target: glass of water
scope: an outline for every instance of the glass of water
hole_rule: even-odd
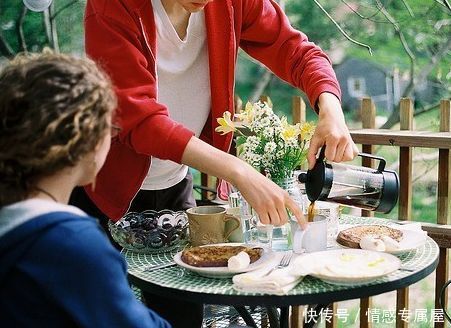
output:
[[[241,224],[243,231],[243,239],[245,243],[249,244],[253,244],[257,243],[257,229],[256,227],[258,219],[256,214],[251,207],[247,201],[243,198],[239,192],[238,192],[240,215],[241,220]]]
[[[258,244],[264,248],[271,249],[272,249],[273,233],[274,228],[273,225],[267,224],[263,224],[259,222],[258,221],[256,226],[257,230],[257,238]]]

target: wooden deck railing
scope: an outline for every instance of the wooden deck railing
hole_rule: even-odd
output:
[[[399,146],[399,163],[400,193],[398,209],[398,220],[412,220],[412,172],[413,168],[412,153],[414,147],[439,149],[437,204],[437,224],[423,223],[422,227],[438,244],[440,248],[440,255],[439,264],[436,271],[435,292],[435,308],[440,308],[439,304],[440,290],[449,278],[449,249],[451,245],[451,157],[450,153],[451,145],[451,123],[450,100],[442,100],[440,107],[440,132],[413,131],[413,101],[409,99],[402,99],[400,105],[400,131],[375,129],[375,106],[370,98],[364,98],[361,103],[362,119],[362,129],[350,131],[355,142],[362,145],[362,152],[374,153],[374,147],[381,145]],[[396,311],[397,315],[404,309],[409,309],[409,289],[405,288],[397,291]],[[371,323],[366,316],[367,310],[372,307],[371,298],[360,299],[360,327],[371,327]],[[293,102],[293,114],[294,122],[302,122],[305,118],[305,106],[299,98]],[[298,309],[293,312],[292,328],[300,326]],[[408,323],[397,316],[396,327],[408,327]],[[363,158],[362,165],[371,167],[373,162]],[[325,325],[329,328],[337,326],[336,319]],[[435,327],[445,327],[446,322],[436,322]],[[372,216],[372,212],[362,211],[362,216]],[[335,311],[337,307],[335,303],[331,308]]]
[[[437,211],[436,224],[424,223],[422,229],[427,231],[428,235],[436,241],[440,248],[440,254],[439,263],[436,271],[435,290],[435,309],[440,308],[439,304],[440,290],[449,278],[449,250],[451,246],[451,134],[451,120],[450,99],[442,100],[440,106],[440,132],[413,131],[413,101],[409,99],[402,99],[400,105],[400,130],[384,130],[375,128],[375,119],[376,109],[374,104],[370,98],[364,98],[361,103],[362,119],[362,129],[350,131],[355,143],[362,145],[362,152],[374,153],[375,146],[388,145],[399,147],[399,161],[400,195],[398,203],[398,220],[412,220],[412,172],[413,168],[412,153],[414,147],[439,149],[438,170]],[[306,106],[301,97],[293,97],[292,107],[293,123],[304,122],[306,118]],[[371,298],[360,299],[360,327],[371,327],[371,323],[366,316],[367,310],[372,307]],[[399,314],[401,309],[409,309],[409,289],[397,290],[396,313]],[[291,318],[291,328],[302,327],[302,311],[297,307],[293,307]],[[326,328],[337,327],[338,323],[334,315],[333,320],[326,323]],[[396,327],[408,327],[408,323],[397,317]],[[372,160],[364,159],[361,164],[369,167],[373,165]],[[444,328],[447,322],[435,322],[435,328]],[[362,210],[362,216],[373,216],[372,212]],[[337,305],[332,303],[330,308],[336,311]],[[208,178],[204,174],[203,183],[208,183]],[[449,297],[445,297],[445,308],[448,304],[447,301]]]

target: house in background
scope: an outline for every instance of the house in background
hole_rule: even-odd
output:
[[[403,90],[407,87],[408,81],[408,76],[402,76],[397,69],[388,69],[370,61],[354,58],[347,58],[341,63],[334,66],[335,71],[342,90],[342,102],[344,110],[354,110],[360,108],[360,99],[363,97],[371,97],[375,104],[379,112],[391,113],[398,104]],[[415,86],[414,92],[412,97],[418,105],[423,105],[430,104],[436,101],[441,95],[443,87],[440,83],[429,80],[427,80]]]
[[[371,97],[375,103],[377,108],[387,112],[391,112],[400,99],[400,87],[399,76],[396,71],[391,71],[383,67],[366,60],[352,58],[348,58],[334,67],[336,74],[342,90],[342,102],[344,110],[354,110],[360,107],[360,99],[363,97]]]

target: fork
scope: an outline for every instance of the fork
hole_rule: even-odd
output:
[[[267,276],[277,269],[281,269],[287,267],[289,264],[293,255],[293,252],[291,251],[287,251],[283,256],[280,261],[279,264],[274,267],[268,272],[263,276]]]
[[[146,267],[141,271],[144,272],[149,272],[155,270],[169,267],[174,266],[177,264],[173,261],[170,262],[156,265],[151,265]]]

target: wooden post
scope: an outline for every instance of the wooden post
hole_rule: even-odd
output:
[[[292,96],[292,120],[293,124],[300,123],[304,123],[306,120],[306,105],[302,97],[298,96]],[[303,326],[304,312],[304,306],[291,306],[291,310],[290,327],[293,328],[299,328]],[[307,169],[307,165],[305,162],[302,166],[302,169]]]
[[[332,310],[331,311],[332,316],[330,321],[326,321],[326,328],[338,328],[338,319],[337,321],[336,316],[338,305],[338,303],[336,302],[329,305],[328,309]]]
[[[302,123],[306,122],[306,105],[302,97],[298,96],[293,96],[292,99],[292,118],[293,124]],[[306,162],[301,165],[301,169],[306,170],[308,169],[308,163]]]
[[[399,170],[400,186],[399,205],[398,220],[408,220],[411,218],[412,198],[412,149],[409,147],[400,147],[400,159]],[[403,98],[400,102],[400,130],[413,130],[413,103],[411,99]]]
[[[290,328],[299,328],[303,327],[303,322],[304,314],[303,316],[304,310],[304,306],[291,306],[290,326]]]
[[[359,314],[360,320],[360,326],[361,328],[365,328],[372,327],[372,322],[368,319],[369,311],[372,309],[373,303],[371,296],[366,298],[361,298],[360,301],[360,316]]]
[[[361,102],[361,106],[362,126],[363,129],[374,129],[375,127],[376,108],[374,103],[371,98],[363,98]],[[362,152],[372,154],[374,153],[374,145],[362,145]],[[366,167],[374,167],[374,160],[366,158],[362,158],[362,165]],[[367,217],[374,216],[374,212],[366,210],[362,210],[362,216]]]
[[[450,207],[451,199],[451,154],[450,149],[439,149],[438,187],[437,222],[439,224],[451,224],[451,211]],[[439,309],[440,307],[439,301],[441,288],[447,282],[449,273],[449,250],[445,248],[440,248],[439,264],[436,270],[436,277],[435,308]],[[450,100],[442,100],[440,106],[440,132],[451,132],[451,119]],[[446,324],[445,322],[436,322],[435,327],[444,328]],[[444,306],[446,310],[449,302],[446,291]]]
[[[399,167],[400,189],[399,203],[398,220],[411,220],[412,194],[412,149],[409,147],[400,147],[400,163]],[[400,130],[413,130],[413,100],[404,97],[400,102]],[[408,309],[409,305],[409,288],[405,288],[397,290],[397,305],[396,312],[397,316],[396,325],[397,328],[408,328],[408,322],[402,320],[400,314]]]
[[[216,185],[216,177],[208,175],[208,174],[201,172],[201,186],[214,189]],[[210,191],[203,189],[205,190],[201,190],[201,200],[206,201],[212,200],[214,197],[214,193],[213,195]]]
[[[300,123],[304,123],[306,120],[306,105],[302,97],[298,96],[293,96],[292,99],[292,118],[293,124]]]
[[[374,129],[375,127],[376,106],[375,105],[371,98],[362,98],[361,104],[362,129]],[[368,319],[368,311],[372,306],[372,301],[371,296],[367,298],[362,298],[360,301],[360,327],[368,328],[372,327],[372,323]],[[362,145],[362,152],[372,154],[374,153],[374,145]],[[374,160],[366,158],[362,158],[362,165],[366,167],[374,167]],[[367,210],[361,210],[362,216],[366,217],[370,217],[374,216],[374,212]]]

